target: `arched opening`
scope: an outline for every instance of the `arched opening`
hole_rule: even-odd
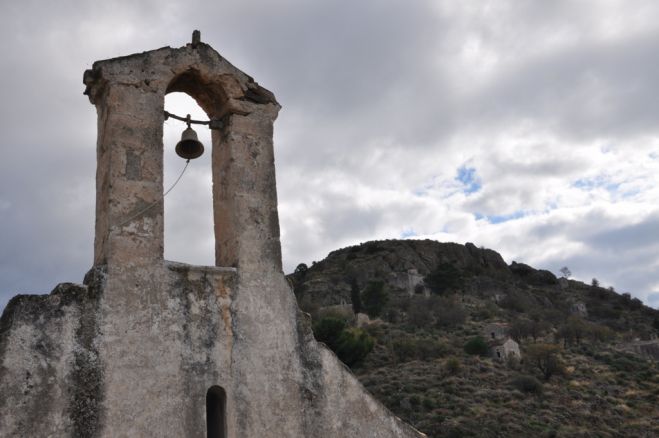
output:
[[[201,157],[191,160],[183,176],[172,191],[164,199],[164,251],[165,259],[184,262],[197,265],[215,265],[214,248],[215,244],[213,226],[212,183],[211,152],[211,134],[207,125],[192,125],[205,149]],[[164,153],[164,190],[168,190],[180,175],[185,165],[185,161],[175,153],[175,146],[181,138],[181,133],[186,127],[186,123],[171,118],[165,121],[163,133]],[[189,114],[193,120],[209,120],[208,116],[192,97],[182,92],[173,92],[165,96],[165,110],[183,117]]]
[[[206,410],[207,432],[207,438],[226,438],[226,394],[223,388],[219,386],[213,386],[207,391],[206,398]]]

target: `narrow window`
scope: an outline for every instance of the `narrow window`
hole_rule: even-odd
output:
[[[206,400],[207,437],[208,438],[226,438],[226,394],[224,389],[218,386],[213,386],[207,391]]]
[[[491,332],[491,336],[493,340],[495,337],[495,333],[493,332]]]
[[[500,351],[497,350],[496,354],[497,352],[497,357],[500,358],[501,358],[501,354]]]

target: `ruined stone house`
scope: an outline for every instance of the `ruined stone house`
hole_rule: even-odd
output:
[[[274,95],[197,38],[184,47],[160,49],[97,62],[84,75],[85,92],[98,113],[96,225],[93,266],[81,284],[59,284],[48,296],[15,296],[4,310],[0,323],[0,437],[210,437],[214,438],[311,437],[421,437],[420,433],[402,422],[371,396],[333,353],[313,339],[308,315],[301,312],[282,272],[272,135],[273,124],[280,109]],[[212,169],[216,266],[193,266],[163,260],[163,148],[164,96],[176,91],[189,93],[208,114],[212,131]]]
[[[494,359],[501,360],[505,360],[512,357],[521,358],[521,354],[518,343],[509,336],[509,325],[505,323],[489,323],[483,329],[483,337],[487,340],[491,355]]]
[[[400,290],[410,296],[417,294],[422,294],[427,297],[430,296],[430,290],[425,285],[424,280],[424,276],[419,273],[417,269],[411,268],[401,272],[391,272],[389,284],[396,290]]]
[[[505,323],[491,323],[486,325],[483,329],[483,335],[486,339],[491,340],[504,340],[508,338],[509,325]]]
[[[519,344],[511,338],[508,338],[504,340],[495,340],[490,343],[490,349],[491,355],[494,359],[503,361],[512,358],[521,359],[521,354]]]
[[[583,317],[587,317],[588,315],[587,307],[585,303],[581,302],[575,302],[571,304],[570,309],[569,309],[571,314],[576,315]]]
[[[619,345],[618,347],[620,350],[630,352],[652,360],[659,361],[659,340],[655,339],[648,340],[636,340]]]

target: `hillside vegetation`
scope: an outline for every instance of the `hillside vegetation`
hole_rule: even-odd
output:
[[[333,349],[363,383],[390,410],[431,437],[659,437],[659,369],[656,362],[659,351],[659,312],[624,294],[600,287],[596,279],[589,285],[514,262],[508,265],[497,252],[475,246],[429,241],[404,240],[371,242],[331,252],[326,259],[310,266],[300,265],[289,277],[301,308],[312,315],[316,337]],[[519,346],[520,357],[512,352],[496,354],[496,348],[510,338]]]

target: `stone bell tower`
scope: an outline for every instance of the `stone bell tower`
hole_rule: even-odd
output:
[[[58,285],[49,296],[17,296],[9,302],[0,323],[0,436],[261,438],[268,437],[414,437],[424,436],[392,415],[366,391],[333,353],[313,339],[308,315],[301,312],[282,272],[273,151],[273,124],[280,108],[273,94],[224,59],[195,33],[191,44],[175,49],[169,47],[95,63],[84,75],[85,92],[98,112],[96,228],[93,266],[82,285],[67,283]],[[164,96],[177,90],[193,97],[208,115],[212,132],[212,168],[216,266],[193,266],[163,260],[163,148]]]

